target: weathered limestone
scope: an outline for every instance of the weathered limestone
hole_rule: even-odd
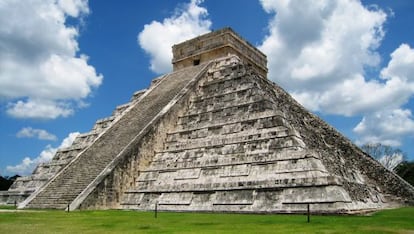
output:
[[[213,32],[174,46],[174,72],[155,79],[147,91],[135,93],[130,103],[117,107],[112,117],[98,121],[93,130],[102,132],[45,184],[22,203],[19,207],[64,209],[69,204],[71,209],[100,209],[113,208],[151,210],[157,204],[159,210],[184,211],[250,212],[262,213],[273,212],[284,213],[305,212],[308,203],[314,212],[329,213],[352,213],[398,206],[414,201],[414,188],[399,177],[365,154],[347,139],[319,118],[306,110],[281,88],[266,79],[266,57],[228,28]]]

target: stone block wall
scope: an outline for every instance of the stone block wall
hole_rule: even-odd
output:
[[[206,74],[195,87],[175,125],[169,127],[167,133],[156,138],[165,138],[162,149],[157,149],[148,167],[136,173],[135,187],[126,191],[121,201],[122,208],[146,210],[152,209],[157,203],[160,210],[189,211],[263,212],[305,212],[306,203],[312,203],[319,212],[347,212],[359,208],[343,187],[344,179],[329,172],[324,165],[319,150],[310,150],[302,139],[302,133],[291,125],[285,113],[277,107],[279,100],[269,92],[273,88],[258,73],[235,56],[231,56],[214,62]],[[372,199],[365,203],[364,209],[378,208],[383,205],[383,201],[378,201],[374,194]]]

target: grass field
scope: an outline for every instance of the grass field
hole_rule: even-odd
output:
[[[0,205],[0,209],[5,210],[3,209],[14,210],[15,208],[15,206],[13,205]]]
[[[303,215],[268,215],[234,214],[188,213],[158,213],[158,217],[154,219],[154,213],[150,212],[120,211],[81,211],[66,213],[62,211],[44,211],[0,212],[0,233],[354,233],[414,233],[414,207],[383,211],[367,216],[311,216],[311,222],[307,224],[307,217]]]

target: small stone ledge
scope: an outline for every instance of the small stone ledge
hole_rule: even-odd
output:
[[[102,118],[97,120],[96,123],[97,124],[101,124],[113,121],[115,118],[114,116],[109,116],[111,117]]]
[[[232,139],[209,139],[212,141],[208,141],[205,138],[204,141],[195,142],[178,144],[176,146],[174,149],[164,149],[163,151],[159,151],[159,153],[177,152],[198,149],[205,149],[219,147],[227,145],[242,144],[247,144],[245,143],[251,144],[261,142],[265,142],[271,140],[290,139],[288,140],[295,139],[302,141],[298,136],[292,134],[280,137],[278,136],[269,136],[258,139],[245,139],[245,137],[236,137]],[[277,144],[271,147],[271,149],[282,149],[294,147],[301,147],[301,145],[296,145],[292,143],[287,145],[287,140],[283,145]]]
[[[201,168],[206,170],[228,166],[247,165],[253,165],[251,166],[260,165],[264,165],[275,164],[279,162],[293,161],[311,159],[309,158],[313,158],[317,159],[314,157],[294,157],[290,158],[283,158],[285,159],[277,158],[272,160],[268,160],[268,159],[262,161],[258,160],[244,161],[243,162],[239,161],[235,161],[224,163],[211,163],[205,162],[201,167],[201,165],[190,167],[185,167],[187,166],[177,164],[177,167],[178,168],[163,168],[161,169],[152,167],[152,168],[140,171],[142,172],[140,173],[156,172],[160,172],[175,171],[189,169],[197,169]],[[326,170],[318,169],[314,168],[316,169],[308,169],[279,171],[275,174],[283,174],[292,172],[293,173],[298,172],[317,171],[325,173],[327,172]]]
[[[218,155],[216,154],[210,154],[210,158],[208,161],[215,163],[225,158],[234,162],[238,160],[243,160],[239,162],[247,162],[245,163],[256,162],[261,163],[269,161],[279,161],[294,160],[310,158],[320,159],[320,156],[311,151],[305,150],[302,147],[296,146],[294,147],[286,148],[278,154],[274,153],[266,153],[262,152],[254,153],[256,152],[234,153],[230,153]],[[162,152],[156,152],[157,156],[150,162],[155,163],[160,163],[161,165],[165,165],[165,162],[174,158],[169,158],[161,160],[157,159]],[[200,163],[205,161],[207,160],[201,160]],[[177,163],[186,163],[184,161]],[[198,153],[196,151],[192,153]],[[198,158],[197,156],[193,158]],[[176,157],[180,157],[179,155]]]
[[[136,91],[131,98],[130,101],[135,101],[139,99],[146,91],[147,93],[147,89],[143,89],[143,90]]]

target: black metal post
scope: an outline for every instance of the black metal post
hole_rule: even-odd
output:
[[[308,202],[307,207],[307,222],[310,223],[310,205]]]
[[[17,201],[15,199],[14,204],[14,208],[17,209]]]
[[[154,217],[157,218],[157,206],[158,202],[156,202],[155,205],[155,210]]]
[[[70,203],[68,203],[67,207],[67,211],[69,214],[70,210]]]

